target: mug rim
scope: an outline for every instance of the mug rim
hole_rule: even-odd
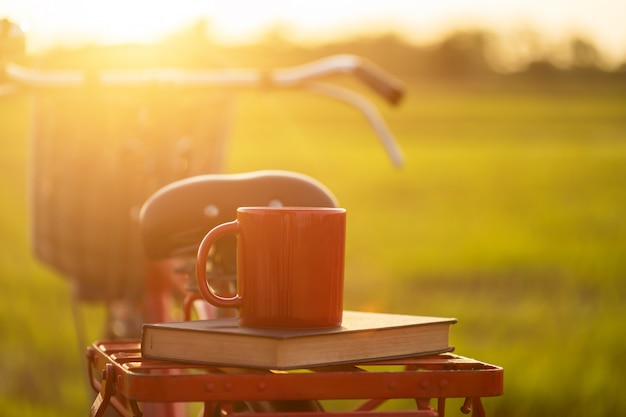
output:
[[[307,212],[312,213],[316,212],[335,213],[345,213],[347,209],[339,207],[325,207],[303,206],[245,206],[237,208],[237,212],[251,213],[258,212]]]

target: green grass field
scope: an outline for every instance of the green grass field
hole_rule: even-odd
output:
[[[260,169],[292,169],[314,176],[332,188],[348,213],[346,308],[401,313],[454,316],[459,320],[451,331],[456,352],[505,367],[505,396],[484,400],[489,416],[618,416],[626,407],[621,385],[626,368],[620,357],[626,348],[626,336],[618,324],[626,311],[626,161],[626,86],[551,86],[547,88],[511,86],[431,85],[414,84],[400,109],[382,108],[405,152],[406,167],[395,171],[361,116],[344,105],[291,92],[245,94],[237,104],[237,123],[232,132],[226,171],[236,172]],[[76,345],[68,292],[62,280],[35,262],[29,253],[26,209],[26,163],[27,107],[25,99],[10,99],[0,102],[0,135],[3,143],[0,197],[0,332],[0,413],[4,416],[52,416],[85,415],[92,393],[86,394],[84,351]],[[98,309],[85,307],[91,337],[97,337],[100,326]],[[449,415],[457,415],[454,401],[447,409]]]

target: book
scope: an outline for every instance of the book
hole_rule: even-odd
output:
[[[344,311],[342,326],[330,329],[277,329],[242,327],[238,323],[236,318],[228,318],[152,324],[144,324],[141,343],[141,355],[146,358],[245,368],[292,369],[413,356],[453,351],[449,343],[450,326],[457,321],[453,318]]]

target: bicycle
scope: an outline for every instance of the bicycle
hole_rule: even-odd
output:
[[[145,254],[155,259],[188,252],[212,224],[231,211],[196,196],[216,193],[215,189],[272,177],[280,179],[282,190],[288,182],[317,191],[319,197],[305,205],[337,205],[333,195],[315,180],[289,172],[260,172],[249,174],[219,174],[228,119],[217,110],[210,121],[198,112],[187,112],[199,103],[214,110],[228,108],[230,94],[207,95],[222,87],[306,90],[347,103],[362,112],[382,142],[394,165],[403,164],[400,150],[379,112],[366,98],[345,87],[322,80],[336,73],[351,73],[393,105],[400,101],[403,91],[401,83],[361,57],[344,55],[328,57],[301,66],[264,71],[256,69],[160,69],[81,71],[77,70],[38,70],[1,58],[5,84],[0,85],[0,94],[15,94],[24,90],[33,93],[36,103],[32,185],[34,241],[35,255],[75,285],[75,301],[106,301],[110,315],[123,314],[107,325],[107,341],[94,343],[88,350],[89,381],[98,393],[90,415],[102,416],[111,404],[121,415],[181,415],[175,402],[193,400],[204,402],[204,416],[234,414],[243,417],[258,411],[274,416],[294,414],[305,417],[325,412],[318,399],[368,399],[349,415],[369,413],[390,398],[414,398],[418,410],[401,412],[416,417],[444,416],[446,397],[467,397],[461,411],[484,415],[480,397],[502,394],[502,368],[452,354],[315,369],[313,381],[304,373],[283,378],[270,370],[256,371],[143,361],[133,338],[144,321],[170,321],[171,277],[189,275],[189,266],[160,260],[148,263],[151,273],[143,274],[144,256],[142,237],[146,240]],[[228,288],[233,270],[228,258],[232,250],[227,243],[210,257],[211,270]],[[54,139],[71,137],[70,161],[79,166],[81,175],[71,175],[53,163],[59,149]],[[263,197],[231,202],[235,204],[287,204],[293,193],[270,201],[263,189],[276,189],[274,180],[252,188]],[[96,143],[84,143],[84,133],[109,139],[115,152],[100,154]],[[200,220],[168,205],[181,193],[186,196],[183,208],[201,209]],[[366,389],[356,394],[343,386],[340,395],[330,392],[324,383],[337,380]],[[194,393],[181,393],[171,376],[183,372]],[[184,288],[180,293],[192,293],[183,302],[185,320],[192,317],[193,288]],[[213,317],[218,311],[204,302],[194,308],[199,317]],[[243,398],[236,395],[233,384],[255,381]],[[23,44],[18,36],[9,49],[4,38],[1,50],[18,54]],[[177,211],[182,222],[163,223],[163,216]],[[316,394],[290,389],[295,381],[315,390]],[[140,314],[128,314],[140,299],[147,308]],[[123,195],[120,201],[109,198],[105,210],[99,202],[102,196]],[[162,140],[149,146],[139,139],[152,135]],[[388,372],[389,366],[403,366],[403,372]],[[85,117],[95,112],[100,118],[94,123]],[[430,407],[430,399],[437,398],[437,411]],[[382,367],[382,371],[367,372],[367,367]],[[394,412],[379,411],[380,416],[395,416]],[[132,381],[139,382],[140,392],[134,391]],[[281,395],[281,388],[290,392],[288,399]],[[123,126],[122,135],[111,126]],[[175,238],[170,242],[153,238]],[[222,381],[218,390],[214,381]],[[370,384],[363,384],[363,375]]]

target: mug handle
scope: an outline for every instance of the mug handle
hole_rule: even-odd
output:
[[[237,220],[224,223],[215,227],[207,233],[200,244],[197,255],[196,264],[196,279],[201,295],[210,303],[218,307],[240,307],[241,299],[238,293],[231,297],[223,297],[216,294],[210,289],[206,276],[206,260],[211,247],[219,238],[228,234],[237,234],[239,230],[239,224]]]

